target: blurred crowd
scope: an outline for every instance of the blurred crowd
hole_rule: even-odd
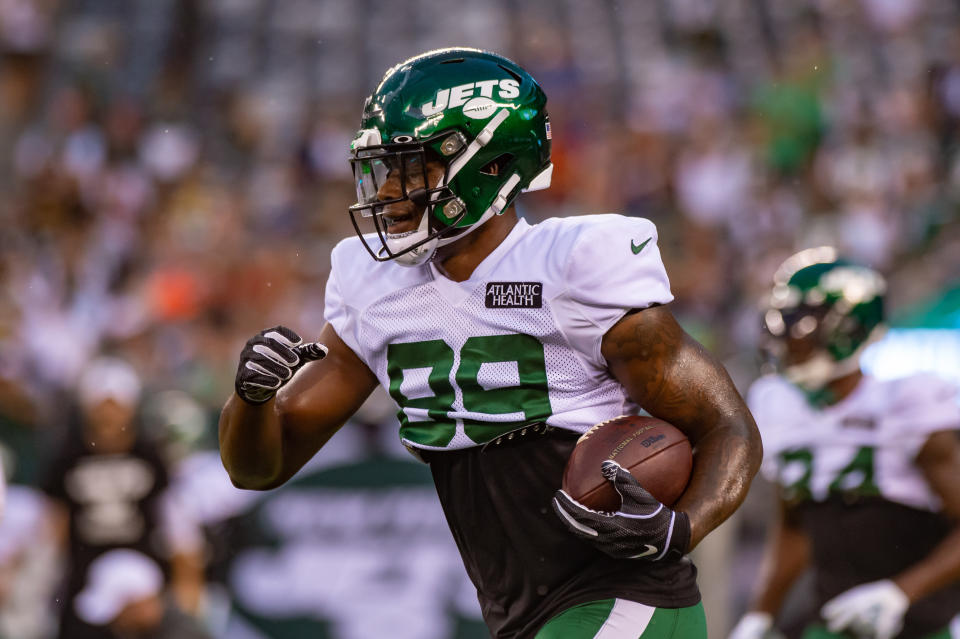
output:
[[[83,429],[82,381],[119,357],[137,373],[137,436],[162,445],[146,447],[157,492],[201,471],[196,460],[215,447],[216,414],[231,389],[238,348],[255,331],[281,322],[310,337],[322,327],[323,293],[332,245],[353,232],[345,209],[354,196],[346,154],[363,99],[389,65],[432,47],[459,45],[493,49],[522,63],[545,88],[553,126],[554,184],[548,191],[521,197],[517,211],[529,220],[613,211],[654,220],[677,300],[673,307],[687,329],[722,357],[743,387],[756,375],[757,306],[777,263],[800,247],[828,243],[889,276],[894,313],[956,285],[960,264],[960,4],[951,0],[678,0],[670,2],[508,0],[463,4],[440,0],[409,0],[401,12],[388,0],[0,0],[0,146],[0,228],[0,458],[12,483],[6,522],[0,528],[0,637],[41,638],[55,633],[59,567],[81,523],[50,525],[48,547],[35,542],[69,502],[69,464],[97,455]],[[225,542],[209,532],[212,521],[236,516],[244,499],[226,495],[227,512],[206,520],[180,499],[162,499],[169,518],[195,523],[170,534],[182,551],[156,554],[165,580],[179,583],[174,605],[210,622],[215,608],[202,592]],[[394,429],[389,407],[368,410],[368,429]],[[144,567],[140,586],[157,579]]]

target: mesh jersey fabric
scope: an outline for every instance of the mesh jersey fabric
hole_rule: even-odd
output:
[[[407,446],[422,449],[460,449],[482,444],[521,426],[538,422],[581,433],[598,422],[637,410],[608,370],[600,352],[601,337],[629,310],[672,301],[669,283],[656,243],[656,228],[649,220],[607,214],[553,219],[531,226],[521,219],[505,240],[481,263],[466,282],[454,282],[439,274],[431,263],[416,268],[372,261],[356,237],[341,241],[332,253],[332,268],[327,286],[325,316],[342,340],[364,361],[400,406],[401,437]]]

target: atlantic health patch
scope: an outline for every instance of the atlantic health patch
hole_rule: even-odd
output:
[[[486,284],[485,303],[486,308],[542,308],[542,294],[543,286],[541,282],[490,282]]]

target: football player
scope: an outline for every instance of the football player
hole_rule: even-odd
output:
[[[520,192],[546,188],[550,181],[551,130],[542,89],[524,69],[500,55],[469,49],[444,49],[414,57],[389,70],[366,104],[350,154],[359,200],[349,209],[358,234],[335,247],[326,294],[326,323],[316,344],[302,345],[300,336],[284,326],[268,329],[251,339],[241,353],[234,395],[227,402],[220,421],[221,456],[235,484],[265,490],[285,482],[338,430],[380,382],[399,405],[400,437],[410,452],[430,465],[442,505],[494,638],[706,637],[705,621],[693,565],[684,555],[739,506],[762,457],[756,425],[721,364],[679,328],[666,305],[672,298],[657,246],[657,230],[648,220],[607,215],[554,219],[533,226],[518,218],[512,204]],[[615,464],[605,470],[624,498],[620,512],[593,512],[558,491],[564,466],[579,435],[600,421],[638,410],[638,406],[684,430],[697,450],[689,489],[672,510],[658,502]]]
[[[733,639],[758,639],[772,635],[773,619],[792,584],[810,566],[815,571],[815,592],[819,619],[804,631],[804,639],[855,637],[927,639],[949,638],[950,619],[960,611],[960,442],[960,408],[955,387],[927,373],[884,382],[861,372],[860,355],[882,332],[885,281],[876,271],[841,260],[831,246],[805,250],[791,257],[778,269],[764,318],[769,347],[780,373],[759,378],[750,389],[747,399],[760,427],[765,447],[764,474],[778,486],[779,498],[778,517],[769,536],[765,565],[752,611],[745,615],[729,636]]]

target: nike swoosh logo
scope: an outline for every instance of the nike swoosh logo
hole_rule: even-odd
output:
[[[633,254],[639,254],[643,249],[650,241],[652,237],[646,240],[637,246],[631,238],[631,247]]]
[[[631,558],[635,559],[645,557],[656,553],[659,551],[656,547],[649,544],[645,544],[645,548],[644,552],[642,552],[631,557]]]

